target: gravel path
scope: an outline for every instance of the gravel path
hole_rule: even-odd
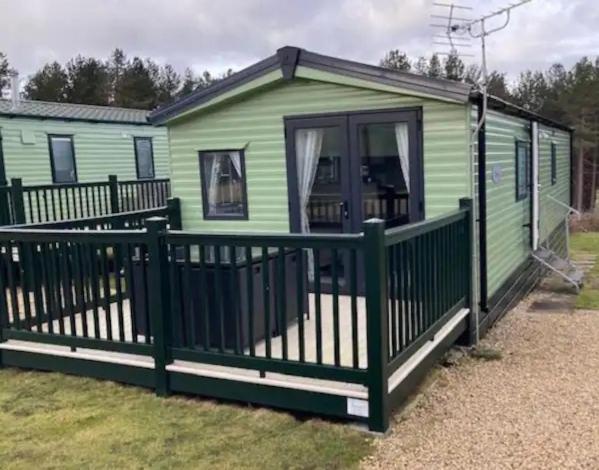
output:
[[[450,468],[599,468],[599,312],[531,312],[527,307],[536,299],[532,296],[499,322],[482,343],[483,347],[492,348],[501,351],[501,359],[490,361],[468,357],[461,359],[457,366],[438,369],[431,385],[402,413],[396,416],[390,435],[377,440],[375,453],[363,463],[366,468],[425,468],[429,469]]]

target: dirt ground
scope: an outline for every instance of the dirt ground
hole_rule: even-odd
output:
[[[376,441],[376,451],[362,463],[366,468],[408,468],[412,469],[469,468],[599,468],[599,312],[574,310],[569,307],[571,298],[541,291],[532,295],[498,323],[481,343],[481,357],[464,356],[453,365],[438,368],[421,394],[401,413],[396,413],[390,434]]]

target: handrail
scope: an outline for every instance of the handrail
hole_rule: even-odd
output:
[[[563,207],[567,209],[568,209],[569,213],[573,213],[580,217],[582,215],[581,212],[567,204],[550,195],[546,196],[554,202]]]
[[[394,228],[387,229],[385,232],[385,245],[390,246],[416,236],[430,232],[464,218],[468,215],[468,209],[458,209],[448,214],[444,214],[434,218]]]
[[[137,217],[142,217],[163,216],[168,210],[168,206],[161,206],[161,207],[109,214],[99,216],[62,220],[54,222],[45,222],[30,224],[23,224],[8,226],[9,229],[42,229],[46,228],[55,229],[68,229],[73,226],[90,225],[126,220]]]

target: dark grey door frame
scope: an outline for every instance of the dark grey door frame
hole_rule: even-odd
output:
[[[352,171],[352,182],[360,181],[361,176],[360,171],[361,159],[359,149],[359,140],[358,125],[404,122],[408,123],[410,150],[409,160],[410,164],[409,219],[410,224],[424,219],[424,184],[422,155],[421,110],[404,110],[400,110],[364,112],[359,114],[355,113],[350,115],[348,125]],[[358,185],[352,189],[356,200],[352,200],[354,211],[352,218],[353,222],[353,232],[360,232],[363,220],[362,209],[362,184]]]
[[[301,232],[301,218],[297,172],[297,166],[295,150],[295,130],[302,129],[336,127],[340,128],[341,162],[341,199],[346,207],[351,207],[350,198],[352,197],[350,183],[350,154],[347,139],[347,118],[342,116],[318,116],[304,117],[284,117],[285,128],[287,179],[290,227],[291,232],[297,233]],[[348,212],[347,216],[342,218],[343,232],[352,231],[351,216]]]
[[[348,206],[348,217],[343,218],[343,232],[360,232],[362,228],[362,202],[361,185],[355,183],[360,181],[360,159],[357,126],[363,124],[397,122],[409,122],[410,158],[410,223],[424,219],[424,179],[423,158],[422,107],[411,107],[401,108],[292,116],[284,116],[286,154],[287,180],[290,226],[291,232],[301,232],[299,198],[295,149],[295,131],[302,128],[339,127],[344,138],[341,139],[342,153],[342,197]]]

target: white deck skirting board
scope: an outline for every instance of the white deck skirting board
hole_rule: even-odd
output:
[[[432,341],[428,341],[420,348],[403,364],[393,373],[388,382],[388,393],[390,393],[405,380],[408,376],[440,343],[444,338],[448,336],[451,332],[458,324],[464,318],[469,314],[470,310],[464,307],[436,333]]]
[[[177,360],[166,366],[167,371],[194,375],[204,377],[229,380],[283,388],[287,388],[367,400],[369,395],[366,387],[356,384],[282,374],[266,372],[265,377],[260,377],[259,371],[246,369],[195,363]]]
[[[116,364],[143,368],[154,369],[154,361],[152,357],[114,352],[110,351],[94,350],[83,348],[79,348],[75,351],[71,351],[70,347],[59,346],[32,342],[14,340],[10,340],[5,342],[0,343],[0,349],[25,352],[77,359]]]

